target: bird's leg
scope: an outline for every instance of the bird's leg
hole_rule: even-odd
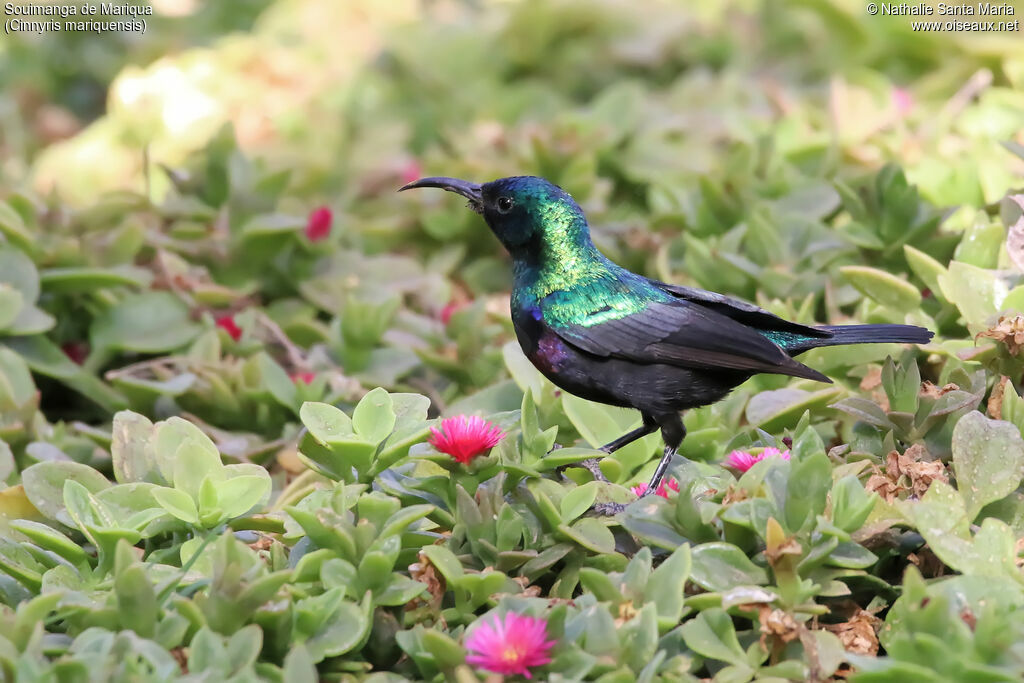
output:
[[[677,454],[677,450],[685,436],[686,431],[679,414],[675,413],[661,416],[656,420],[650,418],[656,429],[660,424],[665,445],[664,453],[646,490],[641,497],[655,493],[665,475],[672,458]],[[604,515],[614,515],[620,513],[626,508],[625,504],[608,502],[596,504],[591,508],[594,512]],[[645,414],[645,427],[648,423],[648,419]]]
[[[602,451],[609,454],[614,452],[645,436],[650,434],[657,430],[657,423],[652,420],[649,423],[645,415],[644,424],[620,437],[599,448]]]
[[[643,425],[606,444],[599,449],[608,455],[657,430],[658,426],[654,419],[646,414],[643,414]],[[608,481],[599,468],[600,458],[589,458],[578,463],[583,467],[589,470],[597,481]]]
[[[662,481],[670,463],[672,458],[676,455],[676,449],[666,446],[662,457],[655,471],[649,484],[641,497],[649,495],[656,492]]]
[[[655,493],[660,485],[673,458],[686,435],[686,430],[678,413],[670,416],[664,416],[659,420],[665,445],[664,453],[643,496]]]

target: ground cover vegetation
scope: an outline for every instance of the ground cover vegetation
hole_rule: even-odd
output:
[[[461,2],[327,3],[281,0],[243,4],[246,11],[153,18],[153,32],[116,50],[70,35],[19,36],[0,46],[0,482],[0,670],[15,680],[477,680],[491,673],[545,680],[714,681],[1016,681],[1024,674],[1024,358],[1024,182],[1024,46],[1018,36],[914,33],[903,19],[869,17],[857,2]],[[508,316],[509,262],[480,219],[445,192],[395,195],[395,188],[424,174],[480,179],[539,174],[571,191],[589,215],[599,247],[621,264],[653,277],[739,296],[801,323],[918,323],[937,333],[928,346],[877,345],[813,350],[800,359],[836,380],[830,385],[775,376],[754,377],[719,404],[687,413],[683,463],[654,495],[638,500],[662,445],[656,433],[603,460],[604,484],[575,464],[637,424],[640,416],[572,397],[548,383],[520,353]],[[619,517],[592,516],[587,509],[599,501],[631,503]]]

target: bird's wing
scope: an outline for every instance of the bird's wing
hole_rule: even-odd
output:
[[[676,301],[651,303],[642,311],[592,325],[566,324],[551,325],[551,329],[568,343],[586,352],[603,357],[615,357],[646,364],[658,363],[698,369],[731,369],[782,374],[830,382],[824,375],[792,359],[785,352],[754,329],[701,305],[681,299]]]
[[[804,325],[783,319],[753,304],[710,291],[667,283],[651,279],[651,284],[668,293],[681,299],[699,304],[740,323],[765,331],[780,331],[805,336],[812,339],[832,337],[832,332]]]

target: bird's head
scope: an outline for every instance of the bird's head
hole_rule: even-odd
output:
[[[427,187],[439,188],[462,195],[469,200],[468,207],[482,215],[492,231],[513,256],[542,253],[546,245],[576,241],[589,243],[589,232],[582,210],[568,193],[543,178],[532,176],[514,176],[479,184],[455,178],[441,177],[424,178],[403,186],[399,191]]]

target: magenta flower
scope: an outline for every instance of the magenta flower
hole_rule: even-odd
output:
[[[892,89],[891,96],[892,103],[897,113],[900,117],[906,116],[914,106],[914,99],[908,90],[896,87]]]
[[[466,647],[470,652],[465,661],[484,670],[503,675],[519,674],[528,679],[533,678],[529,668],[542,666],[550,662],[549,650],[555,645],[555,641],[547,640],[546,621],[509,612],[503,617],[494,617],[491,623],[480,620],[466,640]]]
[[[654,494],[667,499],[669,490],[680,492],[680,487],[678,481],[673,478],[669,478],[661,482]],[[638,497],[643,496],[648,489],[649,485],[645,482],[631,488],[632,493]]]
[[[60,348],[68,358],[78,365],[82,365],[85,361],[89,354],[90,349],[89,345],[84,342],[78,341],[71,341],[63,344]]]
[[[415,160],[411,160],[402,165],[400,173],[402,183],[405,184],[411,183],[423,176],[422,169],[419,163]]]
[[[439,316],[443,324],[447,325],[450,321],[454,313],[461,309],[463,305],[453,300],[452,300],[441,310]]]
[[[310,384],[314,381],[316,374],[312,372],[298,372],[290,375],[290,379],[296,384],[300,382],[306,384]]]
[[[312,242],[317,242],[327,238],[330,234],[333,220],[333,215],[331,210],[324,205],[313,210],[309,215],[305,231],[306,237]]]
[[[216,319],[216,325],[226,331],[229,336],[236,342],[242,337],[242,329],[237,325],[232,316],[228,315]]]
[[[755,464],[767,458],[774,457],[778,457],[786,460],[790,460],[790,450],[781,451],[777,448],[773,447],[767,447],[758,454],[754,455],[745,451],[735,450],[728,455],[727,464],[742,472],[746,472]]]
[[[437,450],[453,457],[457,462],[465,464],[477,456],[487,452],[499,442],[505,435],[496,425],[478,416],[460,415],[442,420],[440,428],[432,427],[428,442]]]

